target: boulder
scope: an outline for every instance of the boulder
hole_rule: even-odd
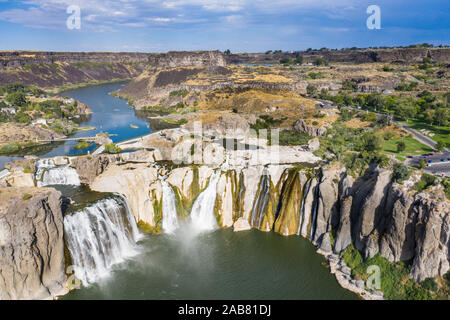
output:
[[[252,228],[249,223],[247,219],[241,217],[235,222],[233,226],[233,230],[236,232],[249,230]]]
[[[311,126],[306,124],[306,122],[302,119],[298,119],[300,120],[295,121],[293,125],[293,130],[301,133],[305,133],[311,136],[322,136],[326,134],[327,128],[323,126],[321,127]]]

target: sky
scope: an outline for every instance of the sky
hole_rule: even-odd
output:
[[[264,52],[268,50],[303,50],[309,48],[338,48],[381,46],[401,46],[419,43],[425,43],[449,45],[450,23],[450,1],[446,0],[357,0],[157,0],[34,0],[12,1],[0,0],[0,50],[84,51],[113,51],[164,52],[172,50],[224,50],[229,49],[233,52]],[[366,22],[371,15],[366,12],[369,5],[377,5],[380,9],[380,29],[368,29]],[[67,13],[69,6],[77,6],[80,10],[80,29],[69,29],[66,22],[73,12]]]

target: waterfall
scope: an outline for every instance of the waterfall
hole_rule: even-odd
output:
[[[171,234],[179,227],[177,215],[176,201],[175,194],[171,186],[164,180],[162,180],[162,194],[163,192],[162,199],[162,227],[164,232]]]
[[[319,183],[318,183],[315,189],[315,194],[313,208],[313,214],[311,220],[311,224],[310,241],[313,241],[315,233],[317,216],[319,203]]]
[[[270,196],[270,178],[266,170],[261,177],[259,189],[257,194],[258,195],[253,208],[251,218],[251,226],[259,229],[264,218],[268,204]]]
[[[121,262],[126,258],[137,254],[137,250],[135,244],[139,237],[138,230],[133,216],[125,198],[118,195],[112,197],[100,200],[89,206],[64,217],[64,228],[67,245],[70,252],[74,268],[75,276],[82,281],[84,285],[88,285],[109,274],[110,267]]]
[[[218,180],[220,176],[220,170],[218,170],[211,175],[209,183],[206,189],[198,196],[193,205],[191,213],[191,221],[194,228],[199,232],[203,231],[212,230],[217,227],[217,223],[214,211],[216,196],[216,191]]]
[[[40,187],[51,185],[73,185],[77,186],[81,184],[77,171],[73,168],[67,165],[61,166],[55,166],[53,159],[44,159],[37,162],[37,169],[36,174],[37,186]]]
[[[312,179],[309,179],[305,184],[303,188],[302,197],[301,212],[300,210],[299,222],[298,226],[297,235],[299,235],[301,234],[302,226],[305,221],[304,217],[305,215],[304,210],[306,197],[309,191]]]

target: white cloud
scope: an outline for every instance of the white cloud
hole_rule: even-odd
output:
[[[148,27],[154,25],[182,23],[189,24],[224,21],[236,26],[244,24],[243,17],[250,17],[254,14],[268,14],[300,12],[300,9],[311,9],[318,8],[331,11],[334,7],[347,8],[353,2],[349,0],[342,0],[338,2],[334,0],[236,0],[122,0],[118,1],[108,0],[26,0],[21,2],[26,9],[9,9],[0,12],[0,20],[21,24],[27,26],[41,28],[65,28],[65,21],[68,16],[65,9],[70,5],[77,5],[81,7],[82,21],[82,27],[91,30],[100,30],[113,29],[118,26],[139,27]]]

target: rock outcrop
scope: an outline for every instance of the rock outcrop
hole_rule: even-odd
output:
[[[0,212],[0,299],[45,299],[61,294],[64,290],[66,276],[64,268],[65,264],[63,233],[63,219],[61,209],[61,193],[53,189],[17,188],[0,188],[1,205]]]
[[[310,136],[321,136],[325,135],[327,128],[324,126],[311,126],[306,123],[303,119],[298,119],[300,120],[295,121],[293,125],[293,130],[294,130],[301,133],[305,133],[309,135]]]

